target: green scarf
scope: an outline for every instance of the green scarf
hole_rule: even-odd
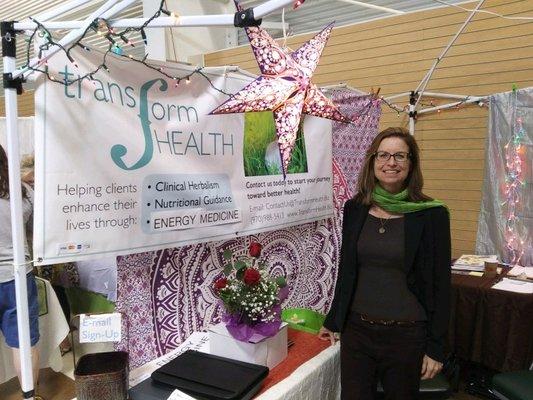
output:
[[[442,206],[447,207],[442,201],[436,200],[420,202],[412,202],[407,200],[408,196],[407,188],[396,194],[392,194],[388,192],[379,185],[376,186],[372,194],[373,199],[378,206],[389,212],[402,214],[414,212],[430,208],[438,207]]]

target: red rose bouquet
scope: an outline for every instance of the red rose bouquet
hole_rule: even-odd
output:
[[[286,298],[288,291],[284,277],[273,278],[269,275],[260,259],[262,247],[258,242],[252,242],[249,247],[249,256],[235,257],[231,250],[226,250],[223,255],[225,260],[229,262],[224,269],[224,277],[218,279],[214,285],[214,290],[222,302],[225,310],[223,319],[230,334],[238,340],[248,341],[252,335],[257,334],[267,337],[273,336],[278,332],[281,321],[281,302]]]

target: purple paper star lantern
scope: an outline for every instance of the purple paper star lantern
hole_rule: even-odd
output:
[[[223,114],[268,111],[273,111],[282,165],[282,172],[285,177],[295,142],[302,113],[348,123],[349,119],[342,115],[336,105],[322,93],[318,87],[311,83],[311,79],[325,45],[332,31],[333,22],[310,40],[302,45],[299,49],[289,54],[264,30],[259,27],[245,28],[261,72],[260,76],[214,110],[210,114]]]

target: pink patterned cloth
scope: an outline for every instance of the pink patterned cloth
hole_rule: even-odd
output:
[[[369,95],[359,95],[350,90],[337,90],[332,93],[332,99],[338,106],[342,114],[349,118],[358,121],[354,124],[346,124],[334,122],[333,127],[333,156],[334,162],[338,163],[347,182],[349,191],[347,196],[352,197],[356,191],[357,179],[364,162],[366,152],[378,131],[381,114],[380,100],[375,100]]]
[[[380,113],[379,103],[348,91],[333,95],[345,116],[351,116],[366,113],[369,117],[362,117],[361,125],[335,123],[333,131],[333,184],[335,211],[333,218],[275,231],[223,241],[207,243],[121,257],[118,263],[118,289],[117,310],[126,314],[123,340],[117,347],[130,352],[130,367],[135,368],[174,349],[193,332],[204,329],[211,323],[220,321],[222,314],[220,303],[213,290],[213,284],[221,276],[224,263],[222,255],[225,249],[231,249],[235,255],[246,255],[250,242],[255,241],[263,245],[262,256],[272,276],[286,275],[289,289],[289,294],[282,307],[306,307],[325,313],[330,306],[337,276],[337,262],[340,252],[342,208],[345,201],[352,196],[356,180],[363,161],[366,149],[377,132]]]

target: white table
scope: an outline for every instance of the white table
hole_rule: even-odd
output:
[[[340,400],[340,345],[337,344],[326,349],[299,367],[289,376],[260,395],[253,400]],[[134,386],[145,379],[148,379],[153,371],[176,357],[184,351],[190,349],[209,353],[208,333],[196,332],[180,346],[168,354],[161,357],[131,371],[129,375],[130,379],[130,387]]]
[[[340,400],[340,343],[335,346],[331,346],[300,366],[290,375],[285,379],[273,386],[253,400]],[[154,370],[167,363],[187,349],[209,352],[208,333],[196,332],[180,346],[168,354],[135,369],[130,372],[130,386],[134,386],[145,379],[148,379]]]
[[[290,375],[285,379],[273,386],[256,398],[254,400],[336,400],[340,399],[340,343],[333,346],[329,347],[299,367]]]
[[[38,345],[40,356],[40,368],[50,367],[56,372],[61,370],[63,366],[59,345],[69,333],[69,326],[56,295],[50,283],[45,280],[41,280],[45,282],[48,308],[48,313],[39,318],[39,323],[40,339]],[[5,343],[4,336],[0,332],[0,384],[16,376],[12,355],[12,351]]]

